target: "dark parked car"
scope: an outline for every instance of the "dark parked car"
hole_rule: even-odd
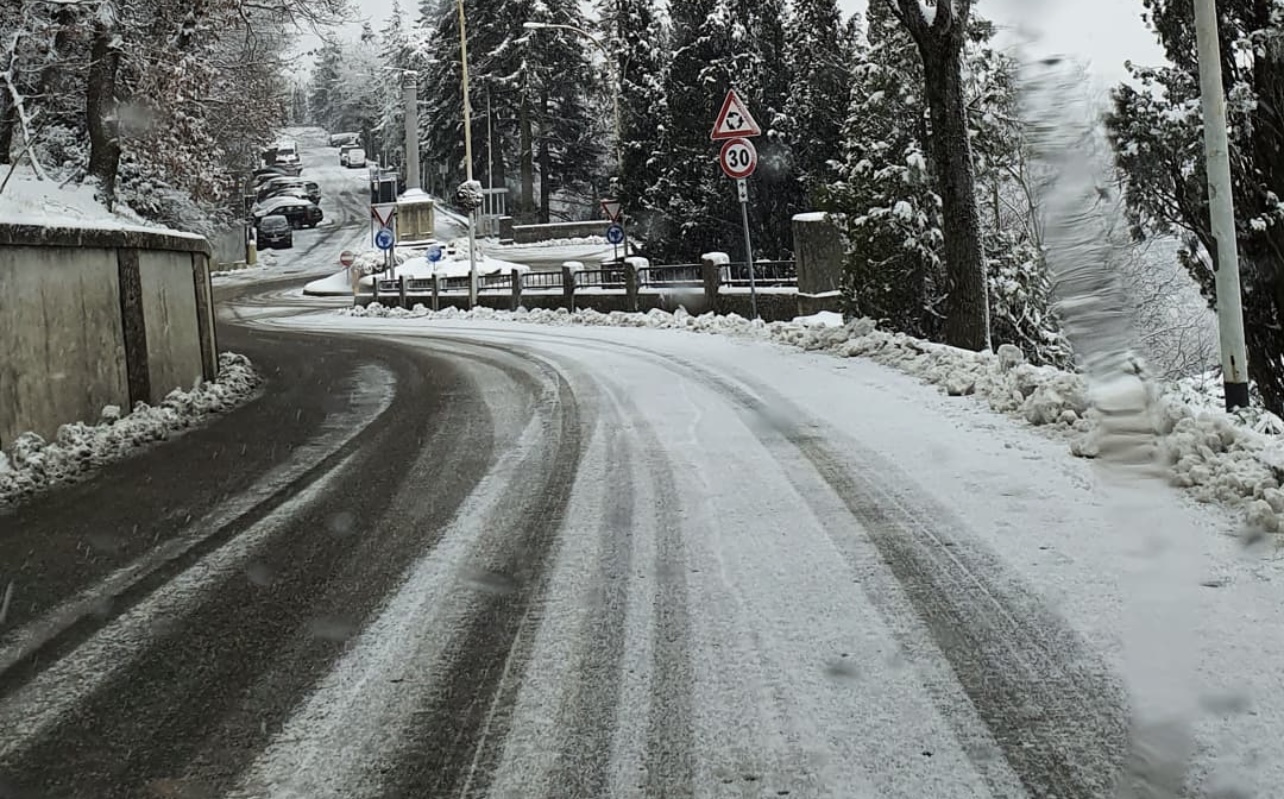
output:
[[[257,226],[257,245],[259,249],[275,248],[293,248],[293,227],[287,217],[279,214],[270,214],[260,219]]]
[[[260,219],[270,215],[280,215],[285,217],[295,229],[305,227],[314,228],[321,222],[324,217],[322,210],[316,204],[304,199],[288,197],[282,197],[266,200],[255,214]]]

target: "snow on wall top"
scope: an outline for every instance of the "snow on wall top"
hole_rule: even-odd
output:
[[[150,233],[179,238],[203,240],[199,235],[171,229],[151,223],[126,210],[111,212],[95,199],[92,186],[86,185],[60,186],[54,182],[37,180],[28,168],[18,167],[0,194],[0,224],[62,229]]]

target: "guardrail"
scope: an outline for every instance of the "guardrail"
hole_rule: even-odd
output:
[[[754,284],[763,287],[785,287],[798,285],[798,277],[796,263],[791,261],[754,261]],[[723,285],[745,287],[750,285],[748,265],[746,262],[732,262],[721,267],[720,280]]]

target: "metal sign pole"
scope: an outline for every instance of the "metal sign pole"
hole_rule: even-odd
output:
[[[748,193],[746,179],[739,179],[737,183],[741,204],[743,228],[751,297],[751,309],[752,315],[755,320],[759,318],[757,306],[755,272],[748,214]]]

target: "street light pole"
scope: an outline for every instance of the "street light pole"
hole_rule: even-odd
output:
[[[613,87],[613,116],[616,159],[617,189],[622,189],[625,172],[623,148],[621,112],[621,98],[623,89],[622,78],[622,71],[605,44],[597,37],[587,31],[571,25],[527,21],[522,26],[529,30],[554,29],[566,30],[578,34],[592,43],[602,54],[610,68]],[[626,215],[622,209],[620,223],[625,232],[624,245],[626,258],[628,253],[627,227],[625,223]]]
[[[464,122],[467,182],[470,184],[474,181],[471,130],[471,103],[470,99],[466,29],[464,0],[457,0],[460,40]],[[470,308],[476,307],[478,298],[478,278],[475,251],[475,209],[470,209],[468,216],[468,230],[470,273],[469,296]]]
[[[1239,263],[1234,213],[1225,102],[1220,57],[1215,0],[1194,0],[1202,111],[1203,115],[1211,229],[1216,251],[1213,256],[1225,405],[1228,410],[1249,406],[1249,391]]]

